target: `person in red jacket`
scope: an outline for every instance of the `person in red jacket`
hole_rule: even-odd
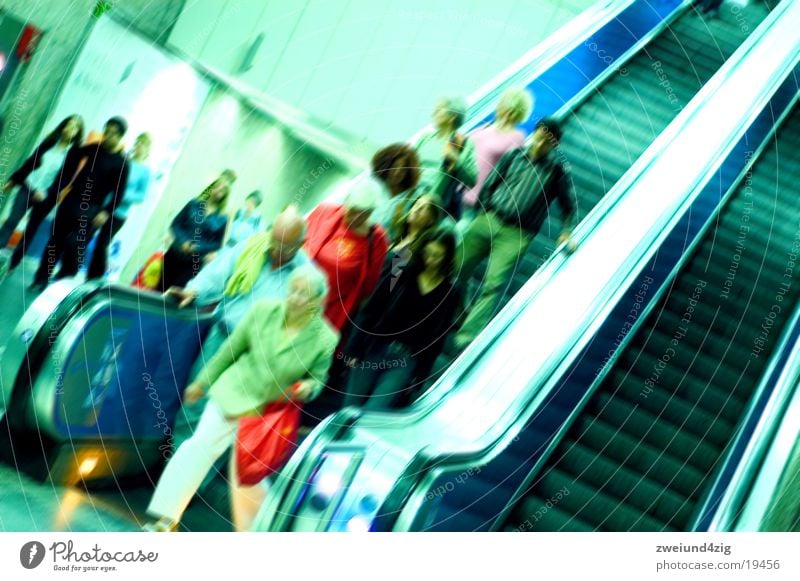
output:
[[[306,253],[327,273],[330,289],[325,309],[325,316],[334,328],[340,332],[355,315],[359,307],[372,293],[378,282],[388,247],[388,239],[382,227],[371,222],[372,213],[379,204],[381,195],[374,180],[363,180],[354,185],[348,193],[343,205],[321,204],[310,213],[307,223]]]

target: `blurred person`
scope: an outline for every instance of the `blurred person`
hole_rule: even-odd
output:
[[[395,276],[408,265],[413,255],[418,251],[420,243],[426,233],[440,226],[444,218],[444,213],[441,200],[434,194],[425,193],[416,198],[409,211],[404,216],[399,225],[399,235],[397,240],[390,245],[384,267],[382,277],[390,273]]]
[[[261,230],[262,217],[258,211],[262,201],[261,195],[259,191],[253,191],[247,196],[243,207],[236,211],[232,220],[225,245],[229,247],[235,246]]]
[[[699,14],[713,18],[718,17],[723,0],[693,0],[692,6]]]
[[[96,231],[104,226],[111,217],[127,186],[128,170],[125,158],[119,151],[122,139],[127,131],[127,122],[120,117],[113,117],[106,122],[100,142],[78,148],[75,155],[69,156],[63,170],[64,176],[75,176],[56,214],[51,237],[44,252],[30,288],[32,292],[40,292],[52,278],[58,279],[76,275],[85,256],[87,246]],[[60,260],[61,266],[56,275],[52,271]]]
[[[465,120],[467,109],[467,103],[462,98],[443,98],[438,101],[433,114],[433,130],[422,135],[415,145],[422,169],[420,187],[439,196],[443,200],[445,211],[455,222],[461,218],[461,200],[463,188],[471,188],[477,183],[478,169],[475,157],[475,145],[472,139],[461,134],[458,130]]]
[[[386,189],[388,196],[376,209],[372,217],[373,222],[380,224],[391,240],[395,240],[399,234],[400,223],[413,202],[414,193],[420,178],[420,164],[418,155],[412,147],[404,143],[396,143],[385,147],[376,152],[371,161],[372,176],[380,182]]]
[[[547,117],[539,122],[528,146],[515,149],[503,155],[480,191],[478,213],[464,230],[463,255],[459,276],[464,289],[473,272],[484,258],[488,258],[488,265],[477,302],[466,299],[472,306],[464,322],[455,337],[454,346],[458,351],[467,346],[487,324],[508,283],[509,276],[544,222],[554,201],[561,209],[563,228],[555,244],[566,243],[569,250],[574,248],[570,237],[576,216],[576,208],[567,171],[553,152],[561,139],[561,130],[557,121]]]
[[[31,211],[25,231],[9,260],[3,260],[9,269],[14,269],[21,261],[27,245],[32,240],[42,222],[57,204],[59,194],[73,176],[64,174],[64,169],[68,156],[77,156],[77,152],[83,140],[84,128],[83,119],[75,114],[64,119],[36,148],[32,154],[11,176],[3,188],[5,194],[15,187],[19,187],[8,216],[0,229],[0,245],[4,248],[27,211]]]
[[[362,405],[371,409],[387,409],[398,403],[405,405],[415,384],[422,384],[427,380],[457,315],[461,299],[455,279],[456,236],[451,226],[443,226],[427,232],[422,238],[409,266],[396,276],[384,277],[375,292],[363,308],[356,322],[355,329],[344,350],[345,363],[349,368],[344,405]]]
[[[159,520],[144,526],[147,531],[170,531],[175,529],[191,499],[216,460],[234,444],[240,417],[260,415],[266,404],[287,399],[309,401],[318,395],[325,381],[339,336],[323,318],[322,311],[327,289],[326,276],[315,267],[307,264],[294,271],[290,277],[288,295],[285,300],[266,299],[255,303],[196,380],[189,385],[184,394],[185,402],[190,404],[202,398],[208,392],[209,398],[197,428],[192,437],[181,445],[168,463],[160,478],[146,512]],[[238,489],[235,461],[235,454],[231,454],[231,469],[229,477],[232,498]]]
[[[477,128],[467,134],[475,146],[475,156],[478,173],[475,185],[463,192],[462,203],[463,218],[465,223],[475,216],[475,208],[480,190],[492,170],[504,153],[524,145],[526,136],[517,126],[527,120],[533,108],[533,98],[529,90],[518,88],[510,88],[502,93],[492,122]]]
[[[97,235],[92,256],[87,273],[87,280],[102,278],[106,274],[108,246],[124,224],[132,207],[145,201],[150,186],[151,170],[144,164],[149,156],[152,140],[148,133],[142,133],[135,139],[131,154],[127,157],[128,181],[124,194],[114,210],[111,219],[104,224]]]
[[[250,237],[233,248],[226,248],[183,288],[175,287],[169,288],[166,294],[178,300],[180,309],[194,304],[203,307],[216,303],[215,322],[204,341],[202,347],[190,373],[190,378],[197,378],[205,365],[217,352],[256,301],[266,299],[284,300],[287,294],[289,281],[293,272],[310,261],[302,248],[306,234],[306,226],[303,216],[295,206],[289,206],[276,217],[270,229]],[[177,416],[173,433],[176,446],[190,437],[199,420],[204,401],[193,405],[186,404]]]
[[[374,180],[362,180],[351,186],[343,205],[320,204],[309,215],[307,221],[308,228],[305,249],[308,254],[327,274],[330,287],[330,292],[325,309],[325,316],[337,331],[341,332],[354,315],[362,303],[372,293],[379,279],[388,247],[387,237],[382,227],[371,222],[371,215],[379,204],[381,193]]]
[[[170,226],[172,241],[164,256],[160,285],[163,292],[172,287],[184,287],[200,270],[203,266],[212,260],[222,245],[228,223],[228,216],[224,213],[232,186],[236,178],[233,170],[225,170],[196,198],[189,201],[175,217]]]

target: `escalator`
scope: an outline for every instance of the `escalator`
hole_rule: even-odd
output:
[[[209,309],[178,309],[158,294],[94,282],[78,285],[70,281],[58,281],[43,292],[22,317],[8,341],[0,365],[0,459],[35,478],[68,485],[95,480],[111,480],[159,469],[172,440],[171,426],[180,405],[180,394],[213,317]]]
[[[796,104],[681,268],[664,297],[657,304],[580,409],[533,475],[501,525],[500,530],[567,531],[648,531],[691,530],[740,423],[751,405],[755,390],[770,361],[770,355],[800,296],[797,258],[800,247],[800,203],[795,186],[800,178],[800,108]]]
[[[580,220],[590,212],[768,14],[768,9],[760,2],[737,11],[724,11],[720,18],[705,21],[689,7],[624,64],[591,90],[567,111],[556,115],[562,118],[563,137],[560,148],[572,177]],[[521,261],[509,286],[507,298],[517,292],[554,250],[556,239],[561,230],[560,219],[550,216]],[[614,51],[610,46],[597,44],[597,59]]]

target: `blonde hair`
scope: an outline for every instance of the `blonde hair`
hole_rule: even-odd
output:
[[[440,97],[437,103],[437,108],[440,107],[447,111],[451,115],[453,116],[453,123],[456,128],[459,128],[465,122],[468,111],[468,103],[463,97],[449,96]]]
[[[498,103],[497,110],[505,109],[509,115],[513,117],[515,123],[522,123],[528,119],[532,111],[534,103],[533,93],[526,89],[517,87],[513,87],[504,91],[501,95]]]

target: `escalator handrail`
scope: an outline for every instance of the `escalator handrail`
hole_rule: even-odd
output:
[[[505,445],[503,444],[516,436],[517,431],[510,431],[488,441],[488,445],[482,446],[477,442],[472,442],[473,446],[469,449],[447,454],[448,463],[452,460],[460,466],[464,464],[471,457],[474,464],[483,464],[482,459],[491,456],[495,447]],[[761,92],[762,98],[760,103],[761,107],[757,107],[758,111],[764,106],[769,94],[776,89],[780,81],[784,78],[792,66],[793,68],[798,60],[797,52],[795,52],[793,57],[787,60],[782,67],[775,71],[771,78],[772,82],[763,87]],[[726,151],[730,149],[741,136],[744,127],[748,126],[754,115],[750,115],[740,121],[739,130],[734,138],[728,138],[728,147],[720,149]],[[542,386],[552,379],[555,372],[556,365],[553,365],[549,373],[541,373],[532,383]],[[413,496],[413,503],[421,507],[421,505],[427,490],[418,489]],[[746,49],[739,56],[747,55],[755,45],[757,33],[748,39],[749,43]],[[706,163],[706,170],[703,175],[707,175],[714,167],[718,158],[714,157]],[[772,22],[764,22],[760,28],[762,34],[767,34]],[[587,329],[579,329],[575,338],[578,342],[580,335],[590,334]],[[771,16],[771,18],[778,18],[784,13],[776,9]],[[677,129],[673,128],[674,122],[664,133],[668,132],[676,133]],[[682,126],[686,125],[690,119],[694,119],[694,115],[685,119]],[[518,409],[521,413],[527,406],[522,404]],[[638,174],[634,180],[634,184],[639,181],[641,174]],[[525,403],[529,403],[536,399],[536,395]],[[523,422],[516,422],[517,428],[520,428]],[[703,179],[702,178],[695,181],[695,187]],[[694,109],[700,109],[706,104],[703,103]],[[642,266],[645,261],[640,260],[637,265]],[[418,482],[421,482],[423,475],[420,474]],[[717,81],[715,89],[722,83]],[[569,353],[565,352],[561,354],[566,357]],[[517,316],[518,311],[514,311],[514,317]],[[534,275],[534,279],[539,278],[538,274]],[[726,65],[731,65],[732,58]],[[543,275],[542,280],[548,280]],[[675,214],[682,213],[682,209]],[[584,231],[588,237],[589,232]],[[640,268],[634,268],[637,272]],[[663,225],[666,227],[668,221]],[[611,284],[608,289],[613,288]],[[633,173],[633,169],[628,173]],[[498,318],[505,313],[501,313]],[[537,398],[541,401],[541,397]]]
[[[281,470],[281,473],[292,474],[292,478],[276,478],[270,488],[270,492],[259,511],[259,516],[254,522],[261,520],[261,515],[272,515],[265,524],[267,530],[276,531],[286,530],[286,521],[292,518],[293,514],[277,510],[296,489],[302,487],[311,477],[319,462],[319,454],[312,454],[312,451],[321,452],[355,421],[360,415],[360,410],[353,408],[346,408],[324,419],[299,445]]]
[[[793,383],[792,393],[788,397],[784,416],[778,418],[780,424],[771,438],[763,443],[768,448],[761,463],[754,467],[752,488],[741,492],[741,508],[732,510],[734,518],[732,522],[737,532],[774,531],[779,532],[791,532],[770,528],[770,515],[784,515],[783,498],[779,494],[787,490],[797,488],[794,484],[798,470],[800,442],[798,438],[798,426],[800,426],[800,341],[796,346],[781,378],[781,382]],[[788,516],[793,520],[797,518],[797,513]],[[719,528],[728,524],[723,522]]]
[[[31,304],[15,326],[0,358],[0,372],[3,376],[1,394],[3,407],[1,419],[13,405],[17,405],[22,397],[27,397],[30,387],[29,380],[38,370],[45,358],[52,342],[51,337],[58,335],[67,321],[79,311],[84,300],[97,290],[92,286],[86,285],[76,286],[65,280],[53,285],[46,290],[47,296],[40,295]],[[33,308],[37,309],[37,318],[35,331],[25,316]],[[22,339],[23,344],[16,343],[16,338]],[[27,368],[27,373],[22,372],[23,367]]]
[[[800,322],[800,304],[798,304],[778,342],[774,352],[751,401],[751,405],[742,424],[757,423],[751,436],[738,434],[724,463],[737,465],[736,470],[725,493],[716,506],[708,499],[699,514],[701,518],[708,511],[713,511],[714,515],[709,526],[709,531],[724,532],[731,530],[744,505],[747,496],[764,462],[770,447],[782,425],[789,404],[798,388],[800,377],[800,341],[796,341],[798,326]],[[753,408],[768,390],[772,392],[766,407],[762,413]],[[746,448],[741,455],[735,455],[738,446],[746,443]],[[796,424],[793,430],[796,438],[797,430]]]

